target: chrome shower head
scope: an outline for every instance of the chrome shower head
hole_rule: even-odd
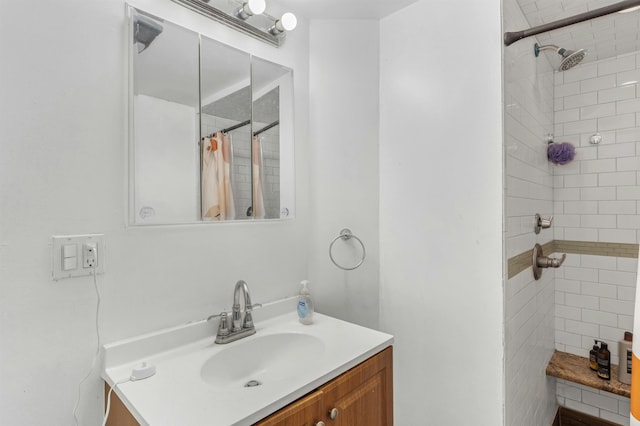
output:
[[[534,46],[534,52],[536,57],[539,56],[540,51],[545,50],[553,50],[557,53],[562,56],[563,59],[559,66],[559,71],[564,71],[568,70],[577,65],[585,58],[586,54],[586,50],[582,49],[575,51],[568,50],[554,45],[548,45],[540,46],[536,43]]]
[[[573,51],[561,49],[565,53],[557,52],[562,55],[564,59],[562,61],[559,67],[560,71],[565,71],[577,65],[584,59],[586,55],[586,51],[584,49],[580,49],[576,51]]]

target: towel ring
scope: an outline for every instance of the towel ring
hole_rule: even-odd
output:
[[[339,236],[334,239],[331,243],[329,247],[329,256],[332,262],[339,268],[347,271],[356,269],[363,263],[366,256],[366,250],[363,242],[356,236],[352,234],[348,228],[341,229],[341,231]],[[353,238],[359,242],[362,247],[362,257],[360,261],[356,265],[352,267],[345,267],[337,263],[332,254],[332,250],[334,243],[340,239],[346,241]]]

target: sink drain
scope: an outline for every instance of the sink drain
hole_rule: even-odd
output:
[[[250,380],[243,386],[246,387],[254,387],[262,385],[262,383],[256,380]]]

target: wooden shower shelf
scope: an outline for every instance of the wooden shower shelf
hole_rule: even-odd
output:
[[[589,368],[589,361],[587,358],[555,350],[553,355],[546,369],[546,375],[569,381],[629,398],[631,390],[631,386],[618,381],[618,365],[612,365],[611,374],[611,380],[604,380],[599,378],[594,371]]]

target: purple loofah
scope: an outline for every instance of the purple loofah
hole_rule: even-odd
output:
[[[548,158],[553,163],[562,165],[567,163],[573,160],[575,153],[575,149],[570,143],[564,142],[562,143],[553,143],[549,144],[547,152]]]

